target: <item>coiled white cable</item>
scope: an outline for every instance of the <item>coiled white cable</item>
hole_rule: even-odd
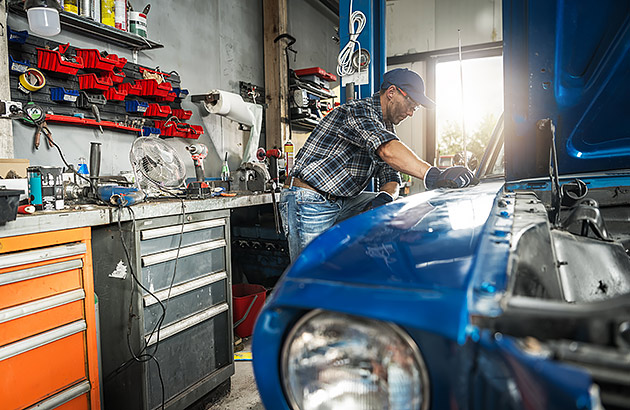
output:
[[[349,40],[339,53],[338,57],[337,74],[340,76],[352,75],[356,70],[352,63],[352,57],[355,51],[355,46],[357,46],[359,51],[361,49],[360,44],[357,39],[365,26],[366,22],[366,16],[360,11],[352,11],[352,0],[350,6],[349,35]],[[357,25],[355,29],[355,24]]]

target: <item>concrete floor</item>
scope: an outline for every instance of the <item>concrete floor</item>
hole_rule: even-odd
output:
[[[231,390],[229,394],[212,405],[206,407],[206,410],[264,410],[265,408],[261,402],[253,374],[252,361],[235,361],[235,373],[231,378]],[[251,337],[243,341],[244,346],[242,352],[251,352]]]

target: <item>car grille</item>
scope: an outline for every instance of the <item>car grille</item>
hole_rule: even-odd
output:
[[[594,382],[599,386],[602,403],[606,410],[630,409],[630,350],[623,350],[604,346],[568,341],[550,342],[549,344],[555,354],[557,360],[584,368],[591,374]]]

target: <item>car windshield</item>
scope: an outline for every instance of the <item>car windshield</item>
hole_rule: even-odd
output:
[[[476,176],[481,179],[488,178],[502,177],[505,175],[504,168],[504,125],[503,116],[501,116],[497,122],[485,151],[479,167],[477,168]]]

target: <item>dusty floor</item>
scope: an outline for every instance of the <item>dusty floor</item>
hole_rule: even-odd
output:
[[[255,381],[251,361],[235,361],[235,373],[231,378],[231,392],[214,404],[205,408],[208,410],[263,410],[265,409],[261,402]],[[243,341],[243,350],[236,353],[244,353],[251,352],[251,337]]]

